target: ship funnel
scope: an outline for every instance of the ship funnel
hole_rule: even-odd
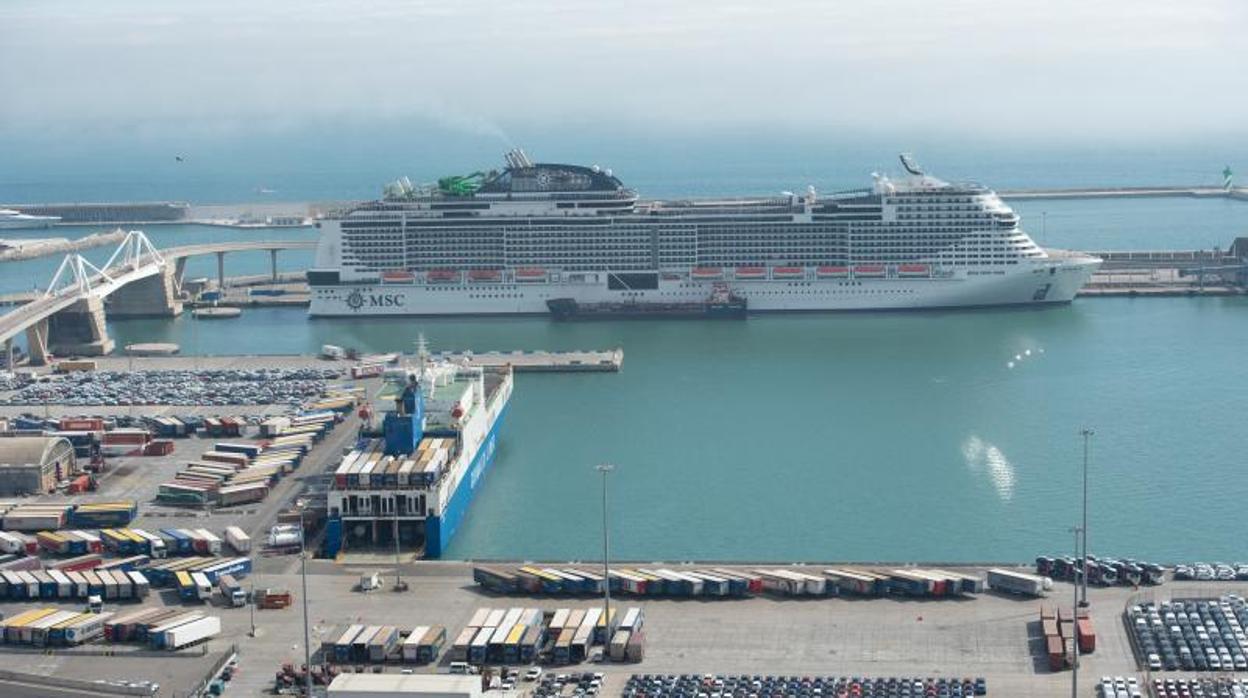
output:
[[[919,166],[910,153],[902,153],[898,155],[902,165],[911,175],[921,176],[924,174],[922,170]]]
[[[517,148],[506,153],[504,157],[508,166],[514,169],[524,169],[531,168],[534,164],[521,148]]]

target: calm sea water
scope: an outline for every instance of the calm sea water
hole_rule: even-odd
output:
[[[462,557],[593,558],[599,549],[598,462],[611,461],[613,548],[619,556],[643,559],[758,559],[1017,560],[1070,547],[1066,530],[1078,517],[1080,425],[1093,427],[1091,544],[1094,551],[1168,559],[1233,558],[1242,555],[1242,509],[1248,490],[1242,467],[1248,303],[1241,299],[1101,299],[1048,310],[756,317],[733,323],[637,322],[559,325],[542,319],[308,320],[300,310],[248,309],[239,320],[197,324],[188,318],[112,322],[117,342],[174,341],[189,353],[310,353],[326,342],[376,351],[409,348],[421,332],[439,349],[625,348],[625,369],[618,375],[521,375],[497,460],[449,554]],[[44,173],[59,161],[30,157],[28,169],[0,175],[0,200],[183,198],[199,201],[246,199],[254,185],[276,186],[284,199],[370,196],[382,179],[407,171],[419,179],[464,169],[461,160],[422,161],[423,173],[403,167],[414,160],[399,150],[373,153],[375,160],[329,159],[340,168],[300,169],[296,158],[259,163],[255,171],[239,171],[225,148],[193,175],[162,165],[114,178],[103,156],[61,178]],[[1043,245],[1084,249],[1204,248],[1225,245],[1248,229],[1248,203],[1159,199],[1127,201],[1015,201],[1027,228]],[[840,158],[791,152],[708,159],[672,149],[660,163],[620,150],[609,163],[646,194],[669,196],[773,191],[813,183],[825,190],[862,185],[865,171],[887,167],[854,152]],[[1085,153],[1080,167],[1066,156],[980,157],[936,150],[937,173],[981,179],[998,187],[1209,183],[1223,163],[1215,151],[1111,158]],[[147,229],[159,246],[239,238],[313,236],[313,231],[242,231],[178,224]],[[59,258],[0,265],[0,293],[47,284]],[[264,273],[267,253],[228,256],[229,274]],[[282,255],[282,269],[305,268],[312,254],[291,251]],[[193,260],[191,275],[215,276],[215,259]],[[85,254],[101,263],[110,251],[103,247]]]

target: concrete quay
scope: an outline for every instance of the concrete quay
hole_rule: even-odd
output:
[[[1188,186],[1158,186],[1156,187],[1095,187],[1085,188],[1015,189],[997,190],[998,195],[1006,199],[1076,199],[1181,197],[1188,198],[1226,198],[1248,200],[1248,188],[1242,187]]]

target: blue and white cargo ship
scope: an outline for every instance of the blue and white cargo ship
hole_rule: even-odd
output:
[[[493,368],[469,367],[447,361],[432,361],[421,351],[414,366],[386,370],[376,400],[376,413],[385,415],[342,460],[335,472],[328,498],[328,526],[324,553],[335,558],[342,549],[392,547],[396,533],[403,549],[419,551],[426,558],[440,558],[451,541],[494,459],[499,431],[505,417],[513,386],[511,367]]]

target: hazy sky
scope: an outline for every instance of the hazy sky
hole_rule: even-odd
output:
[[[321,120],[433,119],[459,131],[498,134],[556,133],[568,125],[685,132],[771,128],[787,134],[931,132],[1011,138],[1132,139],[1233,135],[1248,132],[1248,81],[1242,37],[1248,26],[1248,3],[1243,0],[908,0],[572,2],[568,0],[317,2],[306,0],[178,1],[6,0],[0,4],[0,132],[37,134],[60,128],[208,132],[303,127]]]

